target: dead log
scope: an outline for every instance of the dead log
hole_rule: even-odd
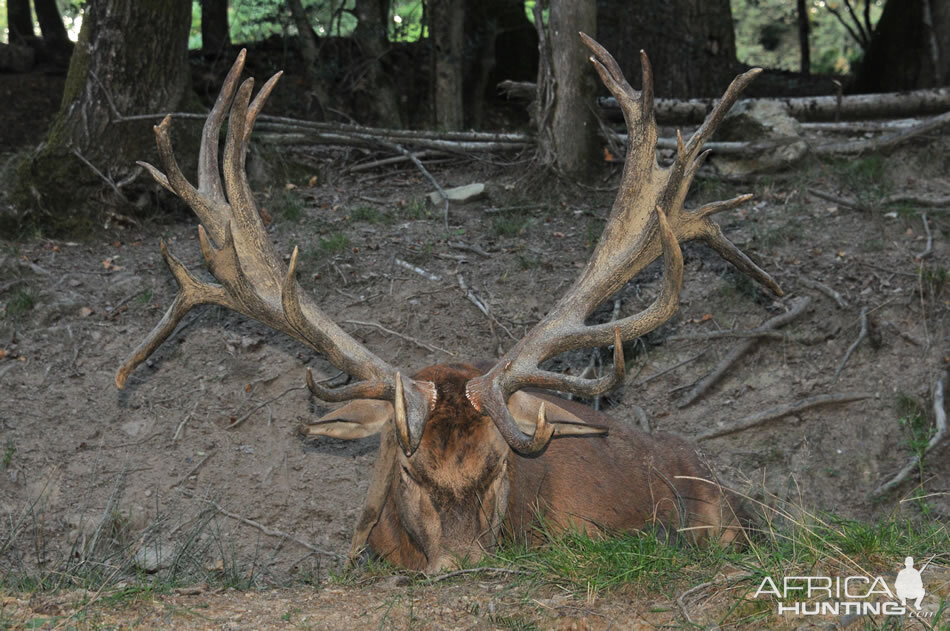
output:
[[[950,87],[902,92],[843,96],[839,107],[837,96],[803,97],[794,97],[770,99],[785,105],[792,116],[801,121],[822,121],[894,118],[942,113],[950,110]],[[699,124],[712,109],[717,99],[710,98],[681,100],[658,98],[655,104],[654,112],[658,123],[662,125],[678,125]],[[533,83],[507,81],[499,84],[499,88],[512,99],[530,100],[534,98],[535,89]],[[599,98],[600,109],[612,120],[621,120],[622,116],[618,105],[613,97]]]

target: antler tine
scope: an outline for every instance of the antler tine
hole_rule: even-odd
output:
[[[745,273],[781,296],[779,285],[725,237],[710,215],[734,207],[752,197],[744,196],[703,206],[695,212],[682,209],[690,183],[707,154],[700,151],[744,88],[760,72],[754,69],[736,78],[697,132],[687,142],[677,133],[677,152],[673,165],[661,168],[656,159],[657,131],[654,115],[653,73],[646,54],[641,51],[642,90],[638,92],[629,85],[613,56],[594,40],[582,33],[581,38],[593,53],[591,60],[602,80],[621,106],[628,132],[628,150],[619,190],[602,235],[583,273],[546,316],[486,374],[470,381],[466,391],[474,406],[490,415],[509,444],[520,451],[543,447],[543,433],[536,431],[532,438],[518,430],[505,406],[508,397],[519,389],[533,385],[582,394],[598,393],[622,380],[623,372],[615,369],[610,378],[595,380],[553,374],[539,368],[540,362],[559,353],[577,348],[615,344],[615,354],[622,341],[633,339],[661,325],[676,312],[682,280],[682,256],[677,242],[700,238]],[[586,325],[585,320],[600,303],[616,292],[660,255],[664,257],[664,285],[656,301],[643,311],[608,324]]]
[[[153,329],[119,368],[115,377],[116,386],[120,389],[124,388],[128,378],[135,368],[143,362],[172,334],[183,317],[194,307],[201,304],[216,304],[234,309],[233,303],[222,287],[201,282],[194,277],[177,258],[169,252],[164,241],[160,241],[160,250],[179,287],[179,291],[173,303]]]
[[[153,127],[158,152],[166,173],[163,178],[160,171],[148,163],[140,162],[158,182],[180,197],[196,214],[201,222],[211,233],[215,239],[219,239],[223,233],[227,211],[226,205],[222,202],[209,198],[199,192],[188,180],[182,172],[175,157],[169,134],[172,116],[168,115],[158,125]]]
[[[221,182],[218,160],[219,131],[230,107],[232,99],[246,60],[246,49],[242,49],[228,73],[213,107],[203,127],[198,162],[199,167],[198,176],[198,190],[219,202],[224,202],[225,198]],[[220,235],[216,232],[212,232],[213,238],[218,239]]]
[[[288,268],[284,266],[266,231],[251,192],[244,166],[251,129],[282,73],[272,75],[252,101],[253,78],[238,84],[247,54],[242,50],[230,71],[203,129],[199,157],[199,185],[197,189],[184,177],[176,160],[169,137],[170,117],[166,117],[155,129],[157,146],[167,175],[147,163],[143,165],[160,184],[175,193],[195,211],[199,219],[199,242],[209,269],[220,284],[198,282],[162,243],[162,252],[179,285],[178,296],[157,326],[119,369],[115,383],[122,388],[132,370],[145,359],[173,332],[185,313],[199,304],[212,303],[225,306],[285,333],[325,355],[336,367],[360,379],[359,383],[334,390],[318,387],[308,373],[308,387],[326,401],[346,401],[355,397],[388,400],[395,405],[397,419],[404,421],[399,443],[408,455],[418,446],[430,408],[435,404],[436,392],[433,384],[399,377],[397,372],[332,322],[309,297],[300,292],[295,276],[299,250],[295,248]],[[217,163],[218,135],[227,112],[230,113],[223,157],[223,184]],[[397,381],[401,395],[396,397]]]
[[[273,75],[262,87],[252,101],[249,108],[245,124],[244,140],[246,144],[257,118],[270,95],[280,78],[282,77],[283,71],[279,71]]]

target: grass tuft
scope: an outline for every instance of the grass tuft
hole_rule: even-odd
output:
[[[34,308],[36,303],[35,295],[30,289],[17,289],[5,306],[5,316],[12,318],[21,316]]]

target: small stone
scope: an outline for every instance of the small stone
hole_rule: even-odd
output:
[[[485,193],[485,185],[482,183],[474,183],[449,189],[445,189],[446,196],[450,202],[462,204],[478,199]],[[442,204],[442,196],[439,191],[434,191],[428,195],[428,199],[434,205]]]

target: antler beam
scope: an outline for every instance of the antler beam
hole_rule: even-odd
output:
[[[752,198],[750,194],[712,203],[690,212],[682,208],[691,182],[708,153],[701,150],[746,86],[759,74],[758,68],[737,76],[700,128],[685,143],[679,133],[676,157],[671,166],[663,168],[656,162],[657,128],[653,111],[654,102],[652,69],[645,53],[641,52],[642,91],[635,91],[626,80],[615,59],[598,43],[583,33],[579,34],[592,53],[591,61],[602,80],[621,106],[628,131],[628,151],[620,187],[601,238],[582,274],[546,316],[486,374],[469,382],[466,393],[474,406],[490,415],[511,447],[526,454],[543,448],[550,438],[550,429],[541,418],[532,437],[519,430],[504,404],[511,395],[522,388],[534,386],[593,396],[615,385],[623,379],[621,343],[649,332],[670,318],[677,309],[682,276],[682,257],[677,242],[701,239],[727,260],[778,295],[783,292],[773,278],[728,240],[710,216],[736,207]],[[662,254],[664,258],[664,286],[655,302],[643,312],[604,325],[586,325],[585,320],[601,302],[618,290]],[[563,351],[614,343],[616,369],[607,378],[589,379],[553,374],[538,368],[541,362]]]
[[[242,50],[227,76],[217,100],[204,125],[199,153],[198,184],[196,189],[183,174],[175,158],[169,134],[170,116],[154,128],[158,150],[166,172],[146,163],[140,163],[163,186],[178,196],[194,210],[201,223],[198,229],[201,250],[209,268],[218,283],[206,283],[195,278],[161,243],[161,251],[180,288],[177,297],[155,328],[120,367],[114,381],[122,389],[132,371],[149,356],[170,336],[186,313],[199,304],[215,304],[232,309],[287,334],[326,356],[333,365],[359,379],[359,383],[334,391],[318,387],[307,375],[312,392],[331,402],[359,397],[387,400],[402,408],[395,413],[405,424],[398,438],[407,455],[417,448],[429,412],[436,399],[435,387],[429,383],[400,378],[395,369],[374,355],[327,317],[307,295],[301,293],[295,275],[299,251],[295,247],[286,268],[267,234],[247,180],[245,162],[249,138],[256,119],[281,74],[269,78],[252,102],[253,78],[237,86],[247,53]],[[230,109],[223,161],[223,183],[218,165],[219,130]]]

